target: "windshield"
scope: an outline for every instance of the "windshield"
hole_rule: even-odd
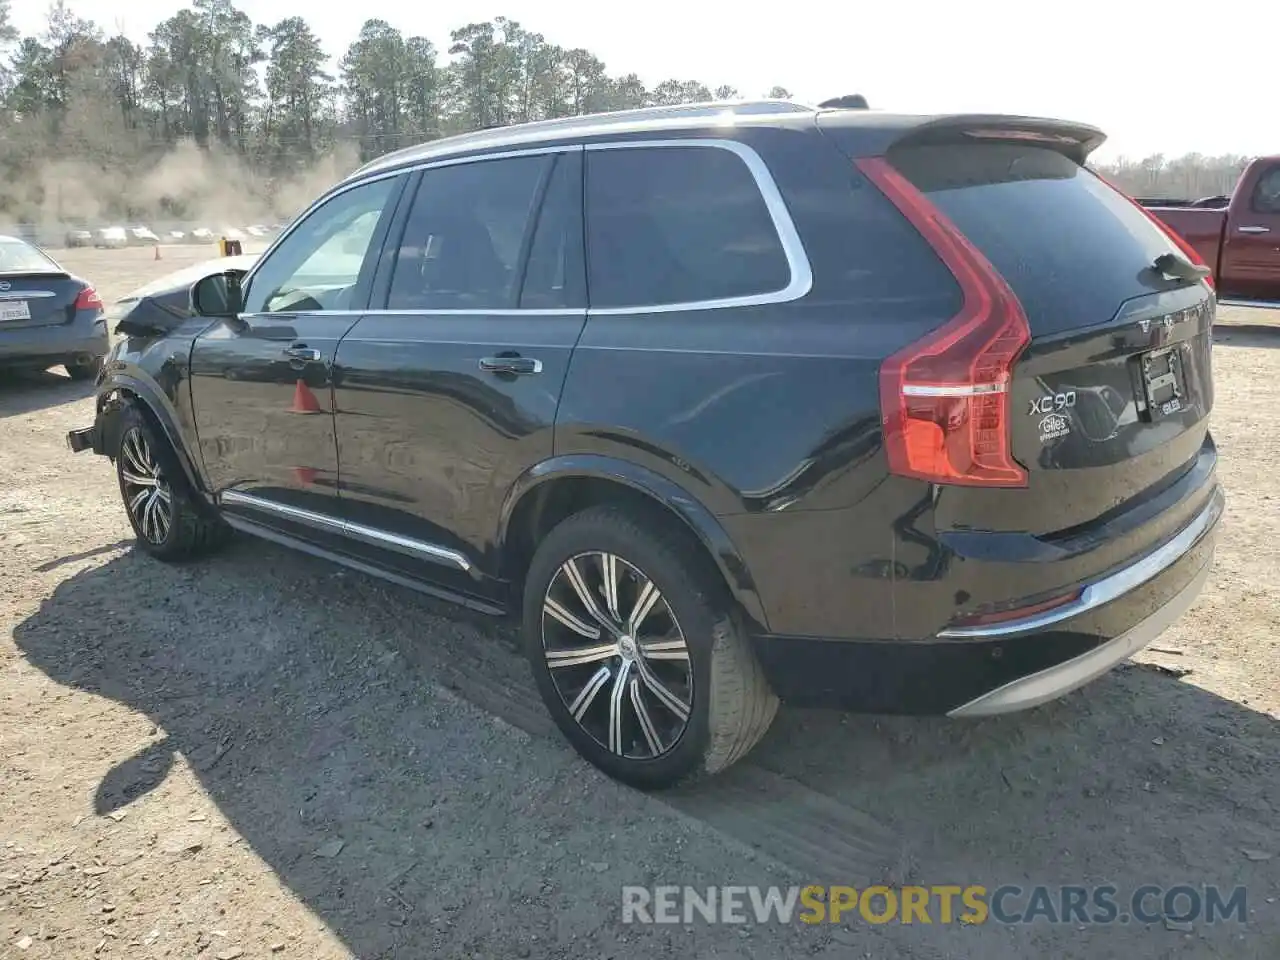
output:
[[[17,238],[0,237],[0,273],[60,272],[61,268],[49,257],[33,246]]]

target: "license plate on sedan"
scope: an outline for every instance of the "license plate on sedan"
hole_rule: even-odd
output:
[[[32,319],[28,301],[22,300],[15,301],[0,301],[0,322]]]
[[[1182,352],[1179,347],[1174,346],[1148,352],[1139,358],[1142,381],[1150,419],[1154,421],[1176,413],[1183,409],[1187,402],[1184,371],[1182,365]]]

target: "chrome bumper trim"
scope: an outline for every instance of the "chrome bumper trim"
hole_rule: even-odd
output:
[[[1077,600],[1027,617],[995,624],[948,628],[937,633],[939,639],[991,639],[1038,631],[1111,602],[1149,581],[1171,566],[1196,545],[1221,516],[1226,500],[1219,488],[1214,493],[1209,503],[1176,535],[1161,546],[1132,564],[1086,586]]]
[[[949,712],[948,717],[959,718],[990,716],[1028,709],[1055,699],[1092,681],[1152,642],[1193,605],[1211,571],[1212,561],[1211,557],[1191,582],[1166,604],[1124,634],[1068,661],[1011,682],[985,694]]]

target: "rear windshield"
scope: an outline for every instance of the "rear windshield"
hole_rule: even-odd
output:
[[[10,237],[0,237],[0,273],[30,273],[35,272],[46,273],[59,271],[57,264],[40,251],[24,241]]]
[[[1111,319],[1125,300],[1152,292],[1157,281],[1147,269],[1157,256],[1175,249],[1165,235],[1128,200],[1072,160],[1052,150],[1021,144],[977,144],[915,147],[892,152],[891,162],[985,254],[1014,290],[1026,311],[1033,333],[1051,333],[1098,324]]]

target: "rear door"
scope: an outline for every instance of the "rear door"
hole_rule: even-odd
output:
[[[447,164],[423,171],[397,246],[392,238],[376,285],[373,306],[339,344],[335,370],[336,423],[343,511],[353,539],[379,554],[378,561],[461,592],[485,594],[489,589],[470,574],[489,547],[503,500],[519,475],[552,454],[553,427],[563,382],[585,318],[581,213],[581,147]]]
[[[1244,299],[1280,301],[1280,163],[1260,172],[1246,203],[1233,207],[1223,243],[1219,292],[1221,296]]]
[[[1033,340],[1016,362],[1012,392],[1012,452],[1030,473],[1028,490],[955,489],[938,504],[939,517],[955,527],[1052,533],[1083,525],[1189,469],[1205,442],[1213,392],[1209,365],[1214,302],[1205,283],[1171,279],[1153,266],[1157,257],[1179,251],[1137,206],[1061,152],[1034,143],[957,141],[891,149],[888,160],[991,262],[1013,290],[1025,311]]]
[[[85,284],[71,278],[56,262],[31,245],[17,238],[0,237],[0,332],[69,323],[75,318],[77,297]]]

